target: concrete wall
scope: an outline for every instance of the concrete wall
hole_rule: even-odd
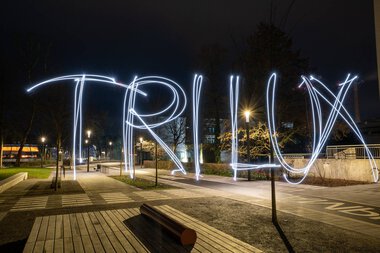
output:
[[[325,178],[351,180],[369,182],[373,182],[372,171],[369,161],[366,159],[317,159],[313,165],[310,171],[310,176],[323,177]],[[293,164],[293,167],[300,168],[305,166],[309,160],[307,159],[285,159],[289,164]],[[380,160],[376,158],[376,163],[379,165]]]
[[[5,179],[0,181],[0,193],[1,193],[12,187],[22,181],[27,179],[28,177],[28,173],[26,172],[22,172],[18,173]]]

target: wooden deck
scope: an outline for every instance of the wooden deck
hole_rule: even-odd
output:
[[[184,247],[176,242],[157,224],[142,216],[137,208],[101,211],[37,217],[35,221],[24,249],[24,252],[262,252],[254,247],[218,230],[171,207],[166,205],[156,207],[171,217],[194,229],[197,233],[198,238],[195,245],[188,246]]]

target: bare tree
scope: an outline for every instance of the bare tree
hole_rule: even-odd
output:
[[[185,126],[186,122],[186,120],[184,117],[180,117],[170,122],[165,125],[166,134],[166,138],[168,142],[172,145],[172,149],[175,154],[179,145],[185,142],[186,136],[185,132],[186,130]]]

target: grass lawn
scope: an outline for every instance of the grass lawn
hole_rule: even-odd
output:
[[[52,170],[53,169],[47,168],[2,168],[4,169],[0,169],[0,180],[2,180],[4,179],[20,172],[28,172],[28,178],[35,178],[44,179],[48,178]]]
[[[134,180],[132,179],[128,176],[110,176],[113,178],[122,182],[139,188],[145,190],[152,190],[169,189],[178,188],[176,187],[158,182],[158,184],[156,187],[154,181],[147,180],[142,178],[135,178]]]

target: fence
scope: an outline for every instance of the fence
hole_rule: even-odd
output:
[[[338,145],[336,146],[327,146],[326,149],[326,158],[329,159],[367,159],[368,157],[365,150],[364,145]],[[375,159],[380,159],[380,144],[369,144],[367,146]]]

